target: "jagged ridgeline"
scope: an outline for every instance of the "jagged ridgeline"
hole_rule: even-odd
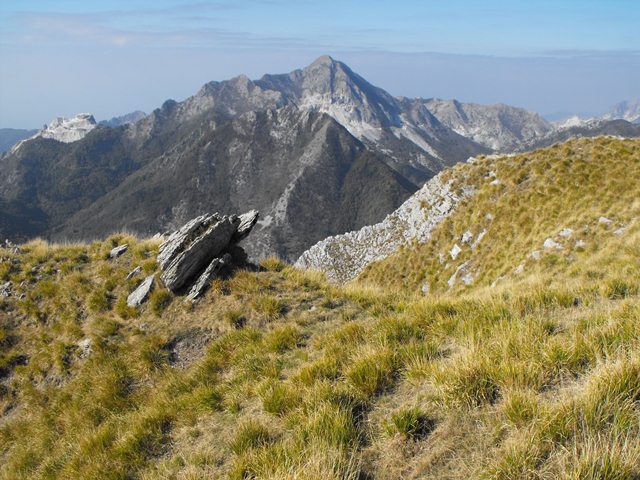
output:
[[[206,83],[197,93],[181,102],[169,100],[148,115],[136,112],[98,124],[89,113],[69,119],[58,118],[32,138],[15,145],[0,158],[0,237],[22,242],[38,236],[57,241],[86,241],[107,236],[115,231],[129,231],[143,237],[175,229],[197,215],[217,211],[224,215],[258,209],[262,217],[244,247],[254,260],[272,255],[294,262],[304,251],[322,239],[379,222],[442,169],[475,155],[528,150],[577,136],[609,135],[640,136],[640,127],[623,120],[595,120],[559,128],[534,113],[507,105],[478,105],[449,100],[395,97],[368,82],[344,64],[324,55],[305,68],[252,80],[242,75],[227,81]],[[611,118],[635,118],[632,104],[613,113]]]
[[[158,256],[161,241],[120,234],[93,243],[51,244],[40,241],[0,248],[0,478],[293,478],[316,479],[411,478],[581,478],[636,479],[640,474],[640,248],[638,188],[640,141],[600,138],[578,140],[526,155],[479,159],[443,173],[430,198],[436,205],[447,204],[427,237],[380,262],[363,267],[365,273],[345,287],[328,282],[321,273],[297,269],[273,258],[264,260],[259,270],[239,265],[212,281],[195,303],[188,300],[189,287],[171,294],[164,286]],[[220,222],[242,229],[236,218],[204,218],[192,234],[172,235],[178,254],[168,264],[208,239]],[[126,299],[150,276],[154,281],[145,303],[129,307]],[[411,208],[414,227],[429,219],[429,204]]]

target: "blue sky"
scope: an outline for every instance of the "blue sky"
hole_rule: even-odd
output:
[[[180,100],[192,94],[206,81],[227,79],[243,72],[254,79],[265,73],[285,72],[304,66],[323,53],[348,63],[356,72],[395,95],[451,98],[482,103],[502,102],[522,106],[543,114],[564,113],[597,114],[619,100],[640,96],[640,0],[538,0],[356,1],[260,0],[216,1],[134,0],[123,1],[55,0],[2,0],[0,8],[0,127],[37,127],[56,116],[88,111],[103,119],[137,109],[151,111],[168,98]]]

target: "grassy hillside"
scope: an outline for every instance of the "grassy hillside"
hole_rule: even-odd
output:
[[[472,164],[460,165],[446,172],[457,187],[472,186],[476,193],[464,201],[462,205],[433,232],[431,241],[402,249],[398,254],[368,267],[359,279],[390,287],[418,292],[423,287],[435,294],[476,291],[483,286],[524,283],[534,280],[563,285],[570,281],[576,285],[606,285],[637,276],[638,239],[640,211],[640,139],[623,140],[601,137],[594,139],[579,139],[530,153],[511,156],[481,158]],[[461,249],[455,259],[450,255],[455,244]],[[449,282],[457,269],[456,280]],[[467,285],[461,280],[468,274]]]
[[[264,260],[261,272],[237,271],[231,279],[216,282],[200,302],[192,306],[156,287],[149,302],[139,309],[127,308],[125,298],[140,279],[124,279],[139,264],[147,274],[156,271],[157,243],[119,235],[90,245],[50,245],[35,241],[15,250],[0,248],[0,285],[10,279],[14,293],[0,302],[0,478],[230,478],[307,479],[494,478],[637,479],[640,475],[640,275],[639,234],[631,222],[638,203],[618,199],[633,192],[608,190],[622,185],[637,188],[637,143],[601,140],[571,143],[531,155],[501,160],[486,160],[451,171],[485,185],[483,168],[491,162],[502,184],[479,188],[475,210],[470,200],[440,232],[442,243],[404,251],[403,255],[429,263],[429,252],[449,251],[451,241],[472,225],[464,212],[493,213],[494,222],[506,228],[500,212],[510,212],[513,222],[530,214],[523,200],[530,194],[541,217],[530,230],[489,231],[472,252],[488,262],[473,284],[445,290],[447,271],[432,281],[432,295],[412,293],[424,282],[408,261],[409,276],[402,278],[398,264],[388,263],[387,284],[380,286],[380,266],[372,267],[366,279],[343,288],[330,285],[318,274],[299,271],[274,259]],[[628,150],[598,179],[606,211],[596,209],[598,192],[583,188],[589,177],[578,177],[556,192],[586,208],[576,209],[554,201],[551,170],[570,168],[576,157],[559,153],[568,148],[601,163],[598,152]],[[570,241],[585,240],[584,252],[568,248],[544,253],[538,262],[528,258],[520,275],[511,271],[558,227],[575,229]],[[499,192],[517,188],[509,180],[528,170],[542,181],[510,209],[501,203]],[[128,241],[129,251],[114,261],[107,258],[112,246]],[[538,159],[548,155],[546,168],[529,168],[524,158]],[[597,223],[606,214],[616,225]],[[494,289],[488,287],[500,274],[505,276]],[[619,235],[612,233],[622,223],[629,226]],[[457,261],[472,258],[464,248]],[[593,227],[578,237],[584,223]]]

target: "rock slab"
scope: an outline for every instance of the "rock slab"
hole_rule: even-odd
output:
[[[159,246],[158,261],[163,272],[161,278],[169,290],[176,293],[189,289],[188,299],[194,300],[202,294],[212,280],[218,276],[223,267],[230,265],[233,257],[228,253],[235,248],[237,243],[247,237],[258,220],[259,213],[256,209],[241,215],[221,216],[217,213],[202,215],[191,220],[175,232],[169,235],[168,239]]]
[[[127,301],[127,305],[130,307],[137,307],[144,303],[148,297],[153,285],[154,277],[153,275],[150,275],[128,296]]]

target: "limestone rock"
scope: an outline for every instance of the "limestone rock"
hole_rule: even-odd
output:
[[[251,231],[256,223],[259,217],[259,212],[256,210],[252,210],[239,216],[240,222],[237,228],[237,230],[232,239],[233,243],[239,242],[248,236]]]
[[[139,274],[142,270],[143,269],[139,266],[138,266],[127,275],[126,280],[129,280]]]
[[[120,256],[125,253],[128,249],[128,244],[124,244],[114,248],[110,251],[109,258],[116,258]]]
[[[182,227],[170,235],[169,238],[160,245],[157,260],[162,270],[165,269],[178,253],[185,249],[194,239],[212,223],[220,220],[219,215],[215,213],[210,215],[202,215],[191,220]]]
[[[573,233],[573,230],[569,228],[564,228],[559,232],[559,236],[566,238],[570,237]]]
[[[7,297],[11,296],[12,281],[8,281],[0,285],[0,297]]]
[[[471,188],[455,189],[451,181],[444,181],[440,173],[432,178],[400,207],[378,224],[364,227],[360,230],[326,238],[303,253],[294,265],[299,268],[318,270],[325,272],[329,280],[336,282],[346,282],[358,276],[369,263],[386,258],[396,252],[399,247],[414,241],[424,243],[431,237],[431,233],[439,223],[453,213],[460,202],[475,193]]]
[[[452,259],[455,260],[462,250],[457,244],[454,244],[454,245],[450,251],[451,252],[449,252]]]
[[[182,288],[202,270],[203,265],[209,264],[213,258],[217,257],[229,244],[235,232],[240,221],[238,217],[226,217],[210,226],[205,232],[194,240],[186,249],[176,256],[163,273],[161,277],[167,287],[174,292]]]
[[[464,243],[470,244],[470,243],[473,238],[473,233],[469,230],[468,230],[462,235],[461,240],[461,242]]]
[[[153,275],[150,275],[128,296],[127,301],[127,305],[130,307],[137,307],[146,301],[151,290],[153,285],[154,277]]]
[[[217,258],[213,259],[207,268],[200,276],[196,282],[192,287],[187,297],[187,299],[192,301],[198,298],[208,287],[211,281],[216,278],[222,268],[231,262],[231,255],[227,253],[221,258]]]
[[[551,238],[547,238],[542,246],[546,249],[555,249],[559,250],[562,249],[562,246]]]
[[[91,347],[92,343],[92,341],[89,337],[79,341],[77,345],[80,351],[80,357],[83,358],[89,355],[92,351]]]

